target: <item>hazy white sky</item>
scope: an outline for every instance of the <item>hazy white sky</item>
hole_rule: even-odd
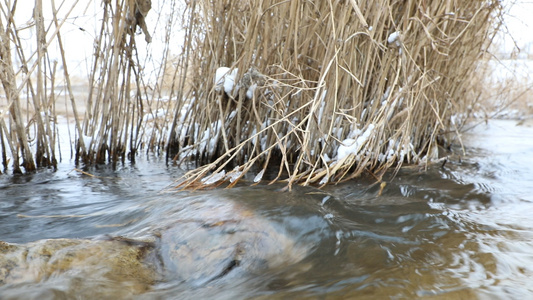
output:
[[[45,19],[45,26],[53,22],[52,13],[52,3],[53,1],[58,12],[59,23],[65,21],[61,28],[61,36],[68,63],[69,73],[79,75],[88,74],[94,49],[95,38],[99,35],[97,28],[101,27],[103,9],[101,0],[42,0]],[[147,45],[142,34],[136,38],[137,48],[141,60],[150,57],[147,61],[151,61],[154,65],[158,65],[158,58],[164,46],[165,32],[165,23],[171,13],[170,3],[174,2],[179,4],[181,0],[152,0],[152,9],[149,13],[147,19],[148,28],[153,38],[153,42]],[[18,28],[29,28],[18,32],[24,41],[26,50],[28,54],[35,50],[36,39],[33,27],[27,27],[33,24],[33,9],[35,5],[35,0],[18,0],[15,22]],[[174,22],[175,28],[170,43],[176,50],[171,53],[180,53],[179,45],[183,36],[177,28],[178,22]],[[52,42],[48,48],[49,56],[53,59],[60,60],[58,43]],[[46,37],[50,39],[53,29]],[[59,60],[58,65],[63,65]]]

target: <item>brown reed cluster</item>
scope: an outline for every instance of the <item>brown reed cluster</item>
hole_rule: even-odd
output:
[[[477,72],[477,63],[489,46],[499,23],[500,1],[448,0],[444,1],[340,0],[313,1],[309,0],[284,1],[280,0],[200,0],[189,3],[190,19],[187,46],[186,68],[182,74],[189,79],[183,86],[182,107],[177,113],[169,143],[170,156],[177,161],[191,160],[200,166],[187,174],[181,186],[204,186],[224,182],[234,184],[252,169],[254,181],[259,182],[267,169],[279,171],[273,180],[286,179],[289,184],[326,184],[356,177],[367,171],[379,179],[389,168],[398,168],[404,163],[427,163],[438,158],[438,143],[446,140],[446,133],[454,132],[464,119],[464,113],[477,95],[469,79]]]
[[[60,2],[57,7],[54,1],[45,3],[41,0],[36,0],[31,20],[21,19],[21,10],[27,10],[20,1],[6,1],[0,2],[0,79],[2,86],[0,105],[0,148],[5,172],[11,164],[14,173],[31,172],[40,167],[58,167],[59,139],[74,140],[74,159],[85,164],[106,163],[110,162],[114,164],[128,158],[133,161],[139,148],[157,151],[166,144],[165,122],[169,122],[165,116],[171,109],[171,103],[159,101],[162,97],[160,87],[157,82],[151,86],[143,80],[143,63],[138,59],[136,39],[141,33],[147,43],[151,42],[150,28],[144,19],[151,10],[151,0],[108,0],[98,3],[101,7],[95,19],[101,22],[95,28],[93,55],[85,60],[91,66],[86,83],[72,82],[69,64],[69,54],[65,50],[65,41],[62,36],[64,24],[78,17],[72,13],[81,6],[80,2]],[[73,136],[59,136],[56,116],[66,114],[69,124],[74,124]],[[57,47],[60,53],[59,61],[48,52],[51,47]],[[166,64],[170,48],[164,46],[161,64]],[[20,35],[33,31],[32,41]],[[57,103],[62,103],[61,114],[56,111]],[[44,17],[43,11],[48,12],[52,12]],[[159,72],[166,72],[163,66]],[[171,27],[165,28],[170,34]],[[37,47],[28,47],[28,43]]]
[[[42,1],[38,0],[35,4],[32,25],[35,29],[35,51],[29,54],[24,52],[23,42],[15,25],[13,15],[17,9],[17,1],[1,3],[0,30],[0,79],[2,86],[2,97],[5,101],[0,108],[0,147],[4,171],[12,159],[13,173],[22,173],[21,166],[26,171],[33,171],[40,167],[57,167],[56,151],[57,133],[54,121],[55,116],[54,81],[57,71],[57,64],[49,59],[46,49],[52,40],[61,40],[60,33],[45,26]],[[62,25],[55,14],[50,23],[58,27]],[[56,12],[56,7],[52,1],[52,9]]]
[[[85,116],[81,125],[77,123],[77,127],[81,128],[76,146],[76,160],[80,159],[88,164],[109,162],[115,164],[119,161],[123,161],[128,157],[134,162],[137,150],[142,142],[141,136],[143,128],[140,123],[143,119],[144,113],[144,99],[149,98],[147,87],[143,82],[140,72],[142,68],[136,54],[136,47],[135,34],[138,25],[142,30],[148,43],[152,41],[145,21],[145,17],[151,8],[151,0],[128,0],[126,1],[104,1],[103,16],[100,27],[101,31],[96,41],[93,64],[89,80],[89,94],[87,99]]]
[[[147,24],[146,15],[154,12],[151,0],[106,0],[101,2],[102,8],[94,44],[86,98],[82,99],[73,90],[61,30],[73,10],[64,3],[57,9],[52,1],[52,18],[43,18],[43,0],[36,0],[31,27],[35,29],[35,47],[28,50],[21,41],[14,19],[18,1],[2,1],[0,16],[0,79],[3,89],[0,111],[0,144],[4,169],[11,163],[15,172],[31,171],[40,166],[53,167],[57,165],[58,130],[55,122],[57,97],[61,94],[66,98],[74,128],[75,160],[90,164],[134,160],[140,149],[159,152],[166,147],[168,160],[193,168],[183,179],[181,186],[207,186],[227,182],[233,185],[245,176],[256,182],[268,179],[265,173],[275,173],[268,180],[286,179],[290,183],[325,185],[356,177],[367,171],[379,180],[386,170],[399,167],[404,163],[426,164],[439,158],[438,147],[447,143],[464,122],[480,93],[477,78],[484,77],[478,63],[486,52],[500,23],[501,6],[498,0],[393,1],[389,0],[290,0],[189,0],[181,7],[171,0],[171,10],[159,15],[160,24]],[[152,34],[162,31],[166,43],[158,52],[157,82],[146,82],[144,67],[151,59],[140,60],[137,51],[138,39],[141,35],[147,43],[152,42]],[[168,40],[179,31],[185,36],[182,54],[176,58]],[[60,72],[46,49],[56,44],[61,52]],[[55,90],[59,80],[64,87],[62,91]]]

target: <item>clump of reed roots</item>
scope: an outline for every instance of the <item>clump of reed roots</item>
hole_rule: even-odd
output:
[[[367,170],[379,179],[387,169],[400,167],[402,163],[426,163],[438,158],[438,141],[443,141],[449,131],[453,132],[463,119],[461,114],[476,97],[469,80],[477,70],[477,62],[491,42],[499,23],[500,1],[447,0],[443,1],[337,0],[318,1],[304,0],[285,1],[277,0],[252,1],[248,0],[200,0],[190,2],[188,9],[190,15],[179,96],[181,101],[175,116],[169,142],[169,158],[179,162],[189,160],[200,166],[186,174],[181,186],[208,185],[228,181],[234,184],[252,169],[256,175],[253,181],[260,182],[266,169],[276,168],[279,172],[273,180],[287,179],[289,184],[326,184],[357,177]]]

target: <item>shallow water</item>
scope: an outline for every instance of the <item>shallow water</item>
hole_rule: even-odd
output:
[[[0,177],[0,240],[12,243],[26,243],[44,239],[67,238],[98,238],[105,235],[141,239],[155,231],[163,231],[162,238],[196,250],[194,262],[176,263],[171,254],[161,257],[165,267],[147,292],[134,296],[141,299],[194,299],[205,298],[228,299],[284,299],[288,298],[353,299],[403,299],[407,298],[472,299],[533,299],[533,131],[533,127],[517,126],[515,121],[492,121],[463,136],[466,155],[453,157],[444,167],[434,166],[423,172],[415,168],[404,169],[379,193],[380,187],[365,179],[328,187],[322,190],[299,186],[290,192],[282,191],[283,185],[246,187],[195,192],[168,193],[161,191],[181,175],[179,170],[153,158],[113,170],[107,167],[85,169],[91,176],[76,171],[72,165],[64,162],[56,172],[42,171],[32,175]],[[0,286],[0,295],[23,299],[35,296],[52,290],[67,298],[88,298],[92,297],[57,281]],[[244,239],[247,259],[231,268],[220,267],[228,263],[225,255],[235,244],[228,244],[228,237]],[[116,297],[111,287],[108,298]]]

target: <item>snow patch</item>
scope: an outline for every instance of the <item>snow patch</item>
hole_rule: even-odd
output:
[[[255,177],[253,181],[256,183],[260,182],[264,174],[265,170],[266,169],[264,169],[260,171]]]
[[[257,87],[257,84],[253,83],[255,84],[253,84],[247,89],[246,96],[248,99],[252,99],[253,97],[254,92]]]
[[[394,31],[396,32],[391,33],[388,38],[387,41],[389,44],[394,44],[398,47],[402,46],[401,45],[400,36],[400,32],[398,31]]]
[[[369,138],[374,128],[374,124],[370,124],[363,134],[356,139],[348,138],[344,140],[338,148],[337,153],[337,160],[340,160],[350,155],[350,154],[357,155],[363,145]]]
[[[238,179],[242,174],[242,171],[239,171],[237,166],[233,171],[228,174],[227,177],[229,179],[230,183],[232,183]]]
[[[220,91],[224,90],[227,94],[231,94],[234,88],[235,84],[235,80],[238,72],[238,68],[233,69],[233,70],[227,67],[220,67],[216,70],[215,75],[215,79],[214,81],[215,85],[215,89],[216,91]]]
[[[90,145],[93,139],[91,136],[82,135],[83,142],[85,146],[86,146]]]
[[[201,180],[203,184],[210,185],[215,183],[221,180],[225,177],[226,173],[223,169],[221,172],[214,173],[209,176],[204,178]]]
[[[164,117],[166,116],[166,110],[162,108],[160,108],[154,112],[148,113],[143,116],[143,123],[145,123],[148,121]]]

